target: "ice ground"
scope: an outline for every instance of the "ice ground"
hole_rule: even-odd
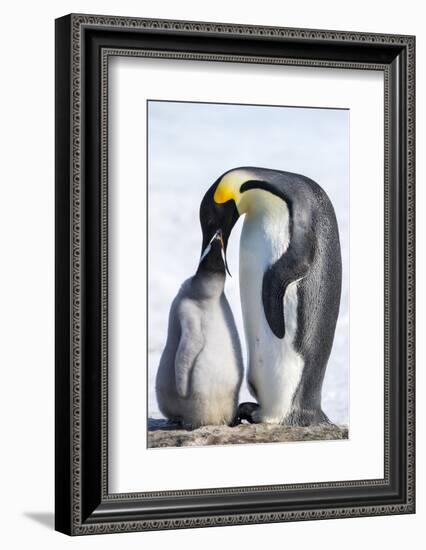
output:
[[[262,166],[302,173],[317,181],[326,190],[334,205],[339,225],[343,262],[343,285],[340,311],[333,349],[329,362],[323,388],[323,409],[332,421],[341,424],[348,424],[349,388],[349,283],[348,277],[349,255],[349,115],[348,111],[323,109],[303,109],[153,102],[149,103],[149,323],[148,378],[149,386],[148,413],[150,417],[161,418],[155,395],[155,378],[160,356],[166,339],[169,307],[181,283],[195,272],[200,253],[201,235],[198,219],[198,208],[205,191],[224,171],[237,166]],[[245,345],[239,298],[238,267],[239,236],[242,224],[241,218],[231,234],[228,250],[228,261],[233,278],[227,278],[225,290],[236,320],[244,353]],[[241,400],[252,400],[244,380],[240,395]]]

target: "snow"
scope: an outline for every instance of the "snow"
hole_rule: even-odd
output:
[[[238,166],[259,166],[301,173],[317,181],[327,192],[336,210],[341,241],[343,265],[343,284],[340,311],[333,348],[323,385],[323,409],[332,421],[341,424],[348,424],[349,384],[349,110],[230,105],[149,101],[149,194],[148,223],[149,239],[148,258],[149,264],[148,329],[149,417],[161,418],[155,395],[155,375],[166,338],[169,307],[182,282],[195,272],[201,252],[201,234],[198,215],[199,204],[206,190],[223,172]],[[232,278],[227,278],[225,290],[236,320],[244,352],[245,345],[239,294],[238,270],[238,253],[242,219],[240,219],[231,234],[227,256]],[[244,380],[239,400],[252,400]]]

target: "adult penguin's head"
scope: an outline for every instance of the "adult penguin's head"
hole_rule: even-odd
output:
[[[202,200],[200,207],[200,220],[203,233],[203,251],[216,231],[220,229],[222,232],[225,248],[231,231],[237,220],[240,215],[246,213],[249,208],[253,198],[249,194],[245,192],[251,189],[261,188],[264,182],[259,182],[254,168],[237,168],[229,171],[220,176],[208,190]]]
[[[239,216],[235,201],[231,200],[221,203],[216,202],[214,199],[215,192],[220,184],[221,177],[208,189],[201,202],[199,214],[203,237],[201,256],[205,254],[206,249],[208,248],[212,241],[219,232],[222,239],[224,253],[225,255],[230,234]]]

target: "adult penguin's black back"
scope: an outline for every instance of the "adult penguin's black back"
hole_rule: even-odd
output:
[[[340,303],[342,268],[338,227],[334,210],[330,200],[323,189],[314,181],[302,175],[269,169],[248,167],[231,170],[220,177],[213,186],[215,207],[220,203],[224,206],[233,200],[240,215],[246,214],[240,242],[240,289],[248,352],[248,386],[260,405],[254,416],[255,421],[283,423],[293,425],[307,425],[328,421],[321,407],[321,392],[325,371],[332,347]]]
[[[292,409],[286,421],[290,424],[304,425],[328,420],[321,408],[321,391],[326,368],[333,344],[340,303],[342,279],[342,266],[339,233],[334,209],[327,195],[319,185],[306,177],[304,184],[309,188],[312,197],[311,226],[312,249],[305,275],[298,284],[297,330],[294,346],[304,359],[304,366],[299,384],[293,398]],[[294,208],[302,208],[306,198],[292,190]],[[297,234],[298,228],[293,227],[293,234]],[[298,186],[297,179],[291,186]],[[281,262],[286,263],[285,254]],[[298,263],[296,250],[295,265]],[[276,264],[276,269],[281,270],[280,266]],[[283,268],[282,275],[287,272]],[[293,179],[287,175],[288,180]]]

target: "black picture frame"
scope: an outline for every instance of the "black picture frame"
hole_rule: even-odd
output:
[[[414,300],[415,56],[415,36],[316,30],[71,14],[56,20],[56,374],[55,378],[56,530],[75,535],[318,519],[415,513],[414,396]],[[132,55],[137,52],[147,57],[257,63],[378,70],[384,72],[385,162],[384,200],[385,218],[384,298],[385,368],[384,400],[385,404],[384,479],[291,485],[237,487],[149,493],[109,494],[107,462],[107,406],[108,400],[107,357],[107,192],[106,129],[108,114],[106,87],[108,55]]]

